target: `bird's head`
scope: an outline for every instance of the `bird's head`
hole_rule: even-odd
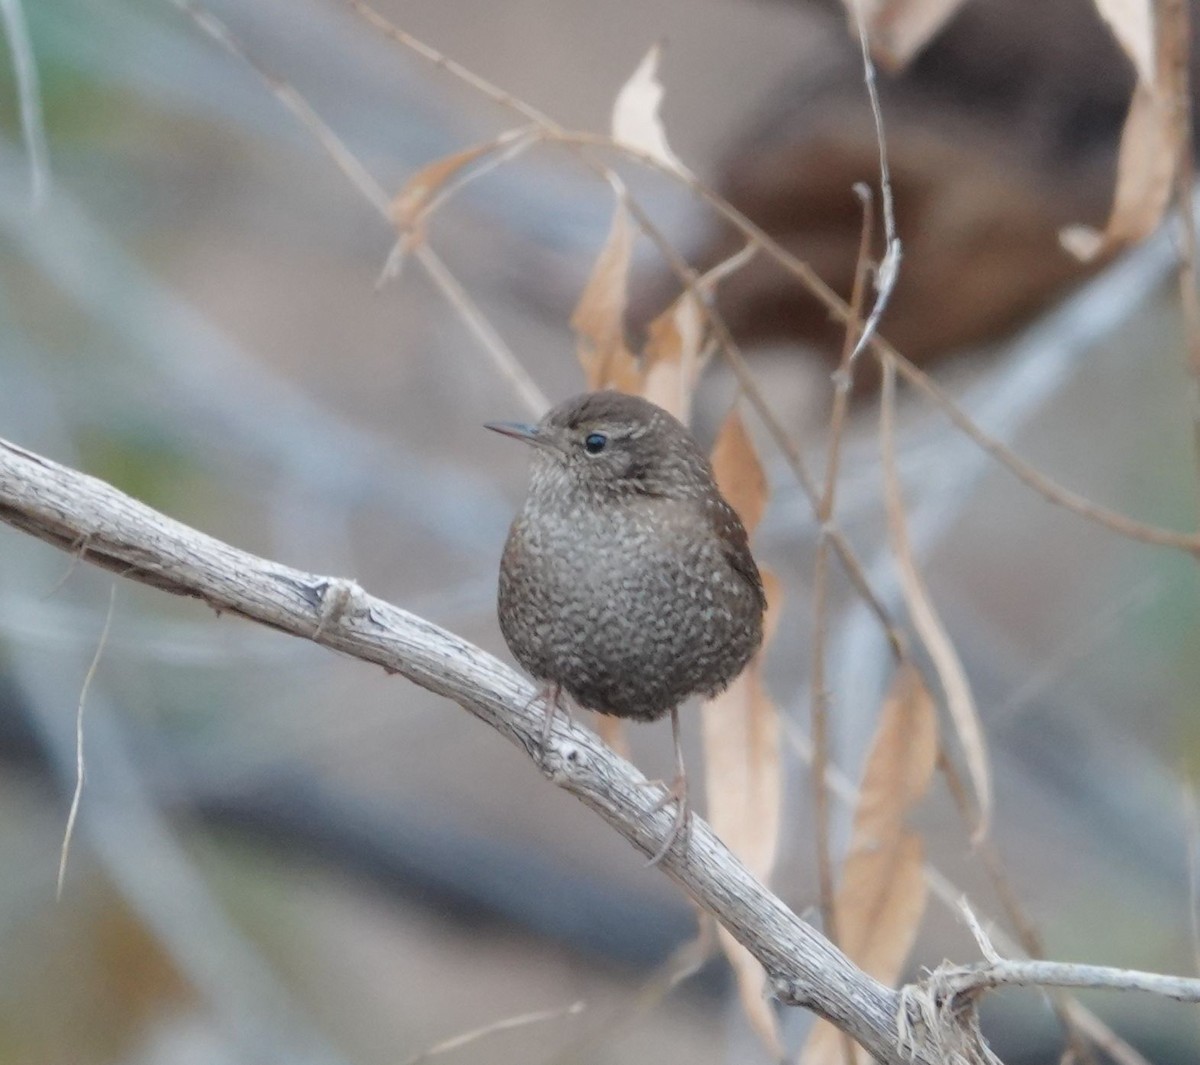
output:
[[[573,397],[552,408],[537,424],[511,423],[489,423],[486,428],[531,444],[534,451],[530,494],[608,498],[651,496],[675,498],[700,498],[713,491],[712,472],[706,457],[687,428],[665,410],[643,398],[613,391],[597,391]]]

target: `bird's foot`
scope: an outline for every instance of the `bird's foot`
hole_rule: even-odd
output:
[[[647,863],[647,867],[652,867],[660,863],[677,841],[685,834],[689,826],[690,808],[686,775],[682,772],[669,784],[661,780],[645,782],[647,786],[665,786],[666,790],[657,798],[651,812],[657,813],[675,801],[677,805],[675,817],[664,841]]]

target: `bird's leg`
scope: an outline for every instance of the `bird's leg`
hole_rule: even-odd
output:
[[[661,810],[674,800],[678,804],[675,818],[664,842],[646,865],[653,866],[661,861],[686,829],[690,812],[689,807],[687,781],[682,749],[678,706],[671,709],[672,731],[676,765],[676,776],[665,792],[655,803],[654,812]]]
[[[545,700],[545,711],[540,746],[540,761],[542,770],[546,769],[551,734],[555,717],[560,709],[561,685],[554,683],[548,683],[536,697]],[[570,716],[568,712],[564,710],[567,715],[569,721]]]

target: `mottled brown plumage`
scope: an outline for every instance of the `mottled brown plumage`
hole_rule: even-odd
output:
[[[577,396],[552,409],[536,426],[489,425],[534,445],[529,494],[509,533],[500,569],[498,614],[502,632],[514,656],[539,682],[565,690],[579,705],[601,713],[642,720],[662,718],[693,694],[715,695],[739,674],[761,643],[765,596],[742,522],[717,489],[708,460],[688,430],[668,412],[639,397],[606,391]]]

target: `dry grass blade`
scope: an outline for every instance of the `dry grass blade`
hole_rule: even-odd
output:
[[[937,760],[938,740],[934,703],[917,669],[907,662],[899,668],[881,714],[860,787],[849,854],[845,862],[835,904],[841,946],[858,965],[883,982],[896,982],[913,944],[925,906],[926,890],[921,839],[906,826],[906,815],[926,793]],[[824,1022],[814,1028],[801,1059],[802,1065],[832,1065],[841,1059],[842,1036],[836,1029]],[[858,1050],[858,1060],[865,1063],[868,1059]]]
[[[772,573],[762,572],[769,603],[763,648],[726,691],[702,704],[702,732],[705,755],[707,813],[714,830],[759,879],[768,880],[776,860],[780,823],[782,779],[779,715],[762,682],[763,653],[773,635],[781,601],[780,588]],[[712,453],[716,481],[750,533],[758,525],[766,506],[768,487],[757,453],[735,408],[726,419]],[[778,1020],[765,995],[765,974],[759,962],[722,927],[718,939],[735,973],[744,1010],[763,1043],[777,1059],[783,1052]]]
[[[581,1013],[585,1008],[584,1001],[578,1001],[566,1007],[557,1009],[532,1012],[503,1019],[445,1040],[407,1059],[404,1065],[417,1065],[431,1058],[457,1049],[498,1033]]]
[[[659,110],[664,93],[663,87],[657,76],[657,68],[662,48],[656,44],[647,53],[633,74],[622,87],[615,101],[611,121],[612,137],[618,144],[646,153],[664,165],[679,173],[687,173],[686,169],[668,145]]]
[[[857,12],[866,26],[872,54],[888,69],[895,71],[903,68],[916,55],[962,4],[964,0],[844,0],[853,22]]]
[[[83,744],[83,724],[84,710],[88,692],[97,670],[106,645],[115,609],[116,587],[115,581],[110,588],[109,606],[94,655],[84,677],[77,706],[76,719],[76,781],[60,851],[60,857],[56,885],[56,899],[61,899],[71,843],[80,807],[86,774]]]
[[[896,461],[894,440],[895,364],[889,356],[883,359],[883,382],[881,396],[881,444],[889,535],[899,570],[902,587],[913,625],[931,658],[945,696],[948,709],[963,751],[978,810],[978,819],[973,832],[976,842],[986,834],[990,820],[992,804],[991,776],[985,738],[965,670],[942,623],[916,564],[909,539]]]
[[[615,208],[609,233],[571,318],[571,324],[578,337],[577,352],[589,390],[612,387],[630,393],[640,392],[642,376],[636,360],[625,343],[625,316],[628,299],[628,276],[633,247],[634,233],[625,202],[624,188],[617,183]]]
[[[1184,141],[1176,115],[1187,86],[1186,50],[1188,33],[1186,6],[1176,0],[1158,0],[1151,12],[1147,1],[1118,3],[1114,0],[1107,6],[1124,11],[1145,7],[1145,12],[1130,16],[1119,25],[1149,25],[1153,30],[1153,57],[1149,64],[1130,51],[1139,73],[1121,138],[1113,206],[1103,233],[1086,226],[1070,226],[1059,235],[1063,246],[1080,260],[1089,261],[1147,237],[1159,225],[1170,202]],[[1128,42],[1118,32],[1118,38],[1126,49],[1143,47],[1139,43],[1147,34],[1133,34]]]

